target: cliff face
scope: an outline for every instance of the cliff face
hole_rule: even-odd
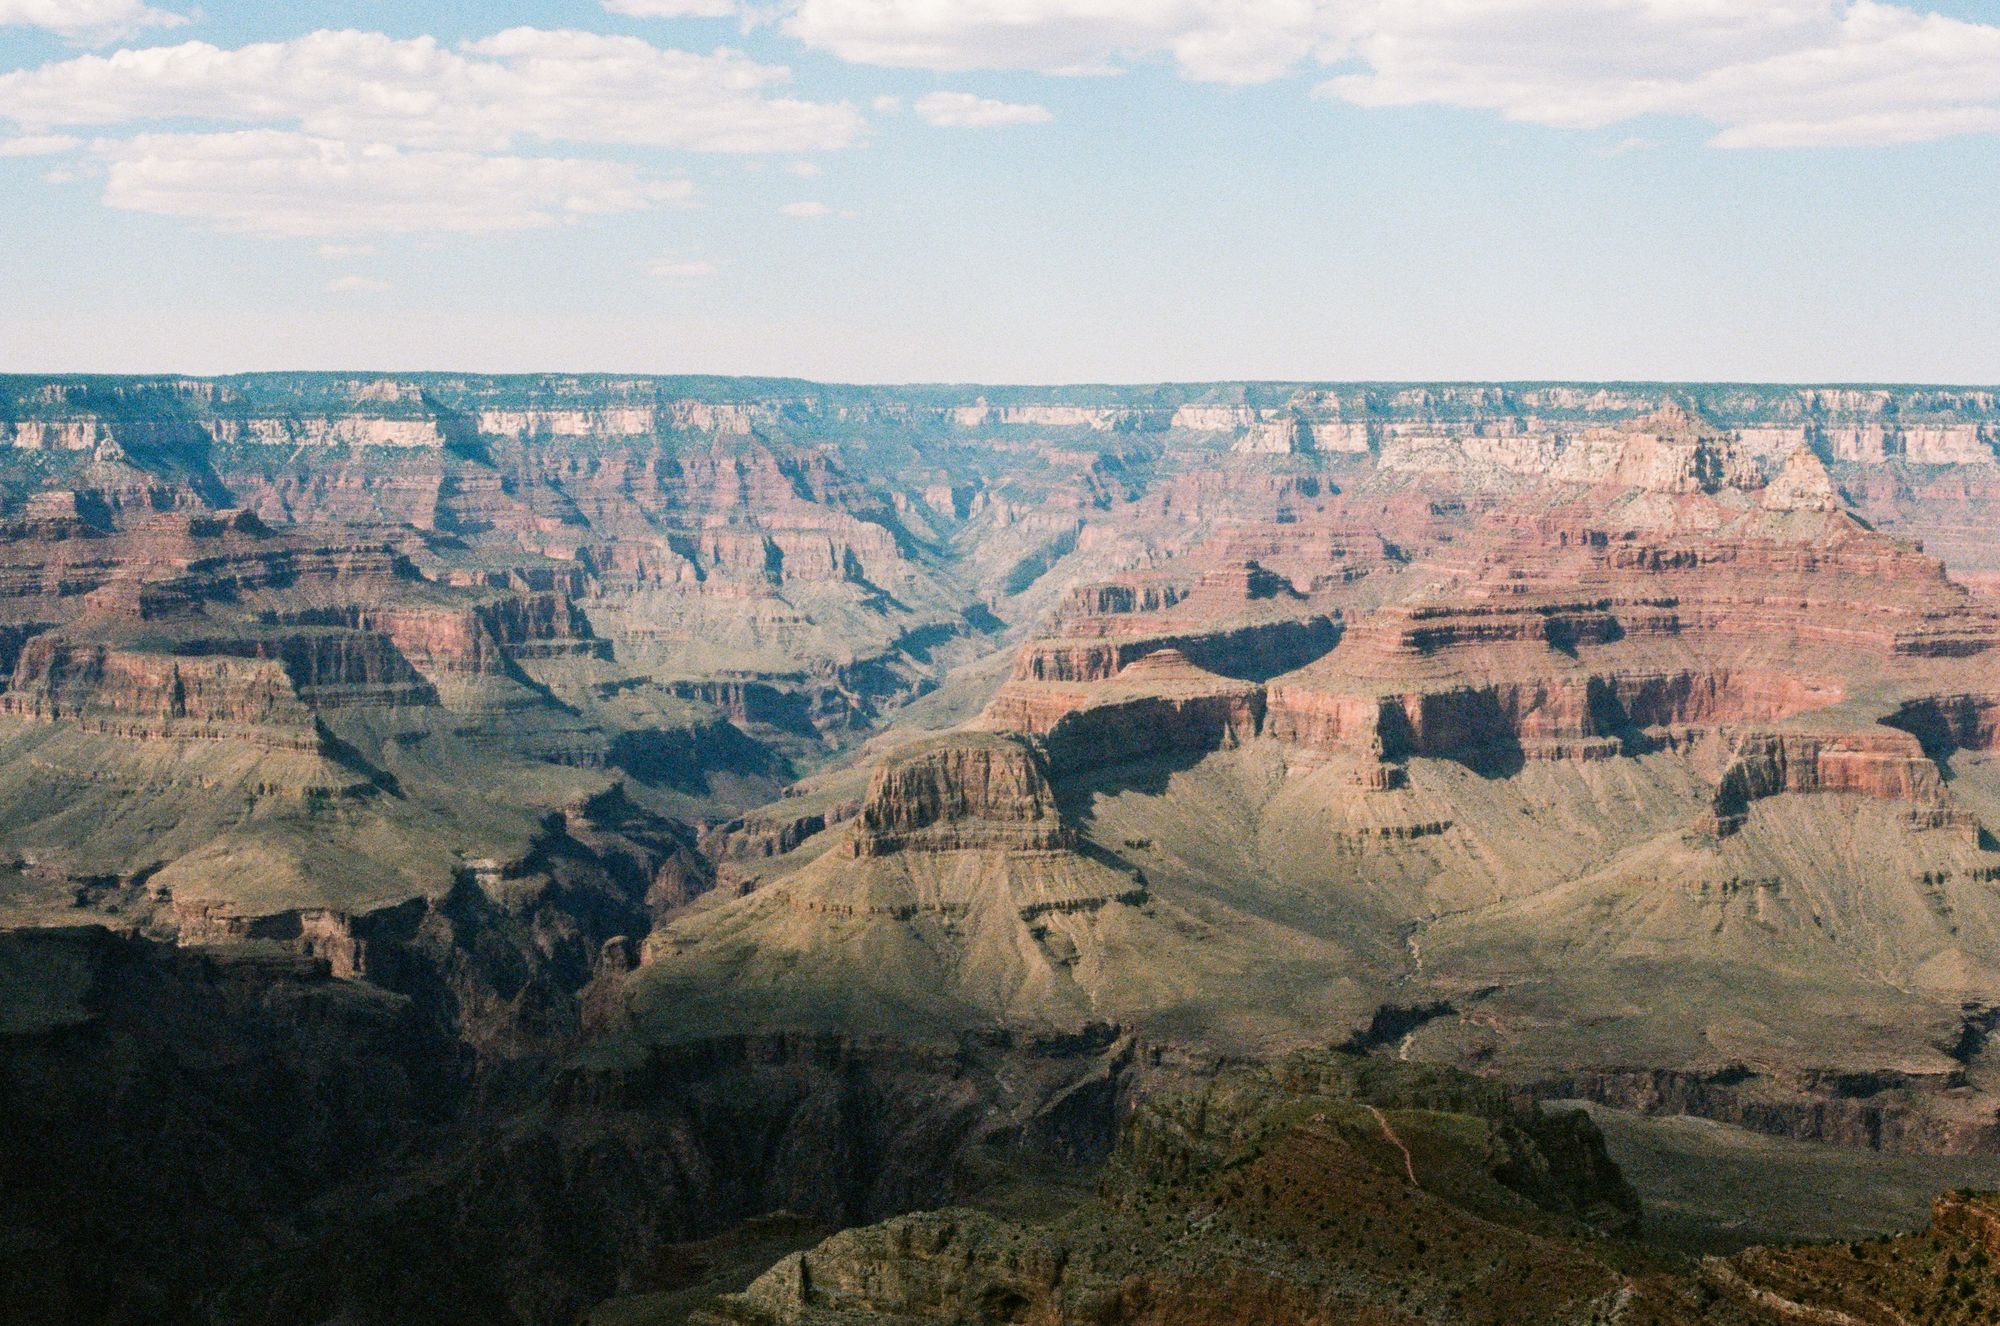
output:
[[[876,856],[904,850],[948,851],[975,847],[1046,851],[1074,845],[1074,835],[1063,827],[1041,757],[1027,742],[1006,737],[967,734],[921,743],[917,749],[899,752],[875,772],[858,818],[852,846],[856,856]]]
[[[284,668],[273,660],[171,657],[118,651],[101,645],[66,646],[43,637],[24,647],[7,693],[0,694],[0,712],[48,721],[69,720],[128,735],[230,734],[254,742],[304,750],[318,749],[311,713],[299,699]]]
[[[1740,741],[1716,792],[1717,828],[1728,832],[1741,825],[1750,801],[1783,793],[1832,792],[1910,803],[1926,827],[1959,827],[1977,835],[1977,822],[1962,812],[1948,819],[1922,818],[1926,811],[1946,807],[1948,798],[1940,770],[1924,753],[1915,738],[1903,732],[1882,731],[1877,733],[1823,737],[1805,733],[1751,734]]]

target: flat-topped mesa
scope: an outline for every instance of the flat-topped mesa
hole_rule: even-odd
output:
[[[1365,786],[1396,787],[1410,758],[1592,760],[1681,743],[1691,730],[1780,722],[1891,678],[1906,696],[1929,659],[1943,659],[1967,694],[1908,711],[1906,724],[1932,745],[1990,744],[1982,656],[2000,639],[2000,622],[1949,581],[1937,560],[1874,531],[1845,510],[1819,457],[1796,444],[1770,483],[1734,443],[1684,409],[1668,409],[1615,429],[1599,428],[1578,437],[1551,478],[1591,480],[1591,488],[1542,489],[1485,509],[1455,543],[1424,556],[1419,587],[1372,611],[1349,612],[1339,647],[1311,666],[1269,681],[1264,733],[1312,760],[1353,759]],[[1936,772],[1913,741],[1892,751],[1844,743],[1829,751],[1811,787],[1905,800],[1929,824],[1962,828],[1965,818],[1935,795]],[[1593,457],[1605,463],[1587,473],[1572,466]]]
[[[979,721],[984,727],[1042,737],[1053,769],[1065,773],[1154,758],[1183,756],[1236,747],[1256,736],[1262,725],[1265,706],[1263,686],[1201,669],[1178,648],[1154,647],[1103,682],[1062,684],[1010,682],[996,694]]]
[[[1340,640],[1340,622],[1330,614],[1313,615],[1206,630],[1145,634],[1047,638],[1028,642],[1016,657],[1011,682],[1090,683],[1110,681],[1135,661],[1163,649],[1174,650],[1219,674],[1247,678],[1270,677],[1296,668],[1326,653]]]
[[[555,591],[521,591],[461,604],[391,602],[375,606],[349,605],[268,613],[267,621],[283,625],[335,627],[385,638],[423,675],[435,681],[451,676],[488,676],[506,672],[510,659],[583,653],[602,654],[606,643],[594,637],[586,620],[566,593]]]
[[[2000,638],[2000,618],[1946,578],[1942,564],[1919,550],[1865,530],[1837,514],[1821,536],[1805,542],[1773,539],[1717,539],[1705,545],[1691,539],[1611,545],[1602,562],[1606,590],[1639,605],[1649,602],[1672,610],[1656,617],[1655,627],[1683,637],[1712,636],[1801,645],[1832,644],[1882,657],[1961,657],[1988,652]]]
[[[179,547],[192,555],[199,555],[205,541],[231,538],[262,539],[274,533],[269,525],[253,512],[238,508],[181,510],[160,513],[126,523],[124,527],[135,537],[146,539],[162,549]]]
[[[1347,643],[1354,654],[1371,653],[1382,658],[1405,658],[1494,645],[1535,645],[1568,651],[1586,645],[1607,644],[1626,636],[1626,629],[1604,601],[1532,601],[1471,597],[1459,601],[1392,605],[1364,621],[1351,632]]]
[[[1187,578],[1138,575],[1072,589],[1050,634],[1027,642],[1017,655],[1011,677],[1014,682],[1098,682],[1111,680],[1136,660],[1162,649],[1178,650],[1198,666],[1226,676],[1260,679],[1296,668],[1328,652],[1340,639],[1338,611],[1297,591],[1289,580],[1252,560],[1228,561]]]
[[[1984,652],[2000,637],[2000,619],[1947,578],[1940,563],[1920,550],[1877,534],[1841,510],[1740,508],[1727,511],[1700,497],[1701,518],[1688,528],[1618,528],[1618,509],[1593,510],[1589,504],[1502,510],[1483,518],[1454,564],[1433,560],[1436,570],[1419,590],[1360,617],[1350,614],[1341,655],[1374,654],[1385,660],[1447,654],[1465,657],[1467,669],[1489,666],[1484,652],[1498,645],[1541,646],[1562,651],[1648,639],[1676,640],[1701,649],[1710,639],[1766,647],[1835,644],[1885,658],[1893,656],[1955,657]]]
[[[1255,565],[1284,579],[1294,590],[1305,593],[1358,580],[1367,575],[1395,567],[1404,557],[1399,540],[1428,545],[1439,531],[1439,518],[1431,502],[1409,492],[1393,492],[1363,508],[1344,508],[1310,519],[1294,519],[1281,509],[1269,520],[1240,522],[1217,532],[1212,539],[1213,556],[1218,564]]]
[[[279,659],[220,656],[185,657],[118,649],[99,644],[73,643],[45,636],[26,642],[7,690],[0,694],[0,713],[44,722],[71,721],[90,730],[141,738],[232,739],[267,748],[318,752],[322,742],[317,724]]]
[[[1074,585],[1066,593],[1059,610],[1062,631],[1083,634],[1085,625],[1097,619],[1163,612],[1179,603],[1187,594],[1187,587],[1178,581],[1159,577],[1132,576],[1122,580]],[[1110,623],[1097,623],[1100,628],[1096,633],[1108,633]]]
[[[855,857],[879,857],[902,851],[944,852],[966,850],[1044,851],[1073,847],[1076,835],[1061,821],[1043,759],[1030,742],[1017,736],[983,731],[960,731],[926,739],[892,754],[875,772],[850,839],[850,852]]]
[[[1845,793],[1880,800],[1910,803],[1909,821],[1914,828],[1948,830],[1975,842],[1980,828],[1975,817],[1957,807],[1937,766],[1913,734],[1884,726],[1858,732],[1825,734],[1808,732],[1747,732],[1737,738],[1731,760],[1719,782],[1711,811],[1697,827],[1724,837],[1743,827],[1753,801],[1786,793]]]

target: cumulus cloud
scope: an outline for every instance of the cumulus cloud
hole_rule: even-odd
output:
[[[484,155],[451,151],[413,151],[390,145],[358,145],[273,129],[204,134],[151,134],[94,145],[106,168],[103,202],[113,208],[187,218],[227,232],[306,237],[429,232],[483,233],[543,228],[590,216],[639,210],[689,198],[693,187],[684,180],[657,179],[628,164],[607,161]]]
[[[992,127],[1050,122],[1054,117],[1044,106],[1028,103],[1009,103],[962,92],[940,91],[921,96],[913,105],[917,114],[929,124],[941,127]]]
[[[174,26],[187,22],[184,16],[151,7],[137,0],[0,0],[0,27],[19,26],[48,30],[73,41],[104,42],[115,40],[145,28]]]
[[[1884,0],[952,0],[798,0],[784,27],[795,38],[854,62],[936,70],[1019,69],[1061,74],[1114,73],[1136,61],[1166,60],[1188,78],[1231,83],[1263,82],[1317,66],[1327,71],[1317,95],[1365,107],[1440,105],[1492,111],[1513,120],[1559,127],[1600,127],[1650,115],[1684,116],[1711,123],[1720,147],[1765,147],[1885,144],[2000,130],[2000,26],[1928,13]]]
[[[785,204],[779,210],[783,215],[798,219],[818,219],[832,215],[832,210],[825,202],[815,201],[799,201]]]
[[[529,141],[665,147],[708,152],[791,152],[847,147],[858,139],[864,121],[853,106],[774,95],[791,73],[725,49],[706,55],[655,46],[636,37],[518,28],[453,48],[428,37],[401,39],[359,31],[320,31],[293,39],[226,49],[200,42],[91,55],[0,75],[0,114],[29,129],[134,123],[181,118],[292,128],[324,139],[502,152]]]

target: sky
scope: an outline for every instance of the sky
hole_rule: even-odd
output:
[[[2000,0],[1917,5],[1863,0],[344,0],[0,0],[0,372],[220,372],[278,369],[786,374],[834,381],[1124,382],[1241,379],[1659,379],[2000,383]]]

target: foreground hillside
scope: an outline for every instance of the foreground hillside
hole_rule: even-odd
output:
[[[687,1319],[701,1326],[763,1326],[914,1321],[1164,1323],[1636,1323],[1738,1325],[1992,1321],[2000,1286],[1993,1264],[2000,1212],[1991,1195],[1957,1191],[1936,1200],[1928,1228],[1906,1235],[1691,1258],[1668,1255],[1628,1237],[1639,1206],[1581,1116],[1548,1113],[1457,1074],[1372,1060],[1310,1055],[1287,1058],[1269,1071],[1225,1073],[1197,1093],[1169,1095],[1136,1110],[1093,1195],[1041,1219],[1002,1218],[968,1207],[911,1215],[843,1233],[784,1257],[739,1292],[695,1303]],[[592,1320],[677,1321],[681,1301],[661,1295],[606,1306]]]
[[[2000,394],[1972,389],[1248,384],[1145,388],[851,388],[752,380],[283,375],[218,380],[0,379],[0,1064],[8,1301],[23,1313],[111,1320],[557,1321],[652,1278],[663,1249],[725,1236],[746,1264],[769,1240],[725,1231],[781,1210],[816,1231],[939,1206],[988,1189],[994,1164],[1072,1171],[1104,1160],[1139,1102],[1314,1047],[1470,1071],[1513,1092],[1724,1120],[1818,1144],[2000,1158],[2000,652],[2000,570],[1985,532],[2000,510]],[[1606,1263],[1555,1234],[1549,1320],[1598,1312]],[[1072,1236],[926,1216],[925,1235],[1068,1263]],[[1364,1294],[1311,1308],[1438,1315],[1477,1279],[1440,1269],[1421,1309]],[[1135,1254],[1082,1277],[1192,1276],[1139,1224]],[[1198,1245],[1201,1271],[1236,1284],[1238,1252]],[[1051,1281],[1019,1309],[1075,1316]],[[1352,1106],[1330,1136],[1366,1161]],[[1705,1271],[1698,1293],[1753,1304]]]

